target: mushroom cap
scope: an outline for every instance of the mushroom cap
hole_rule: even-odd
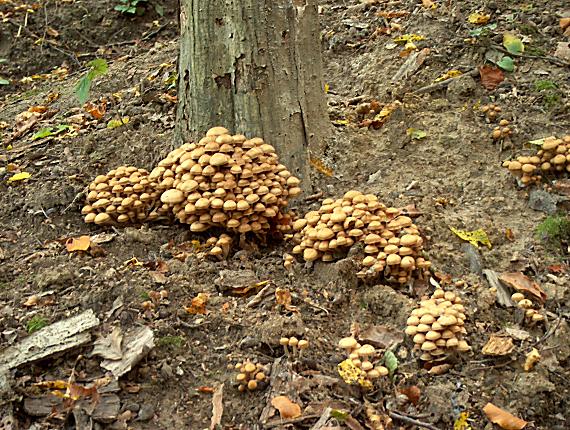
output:
[[[420,323],[420,319],[417,316],[413,315],[407,319],[407,320],[406,324],[412,326],[416,326]]]
[[[285,337],[281,337],[279,341],[280,345],[285,346],[287,346],[289,343],[289,338]]]
[[[441,338],[441,332],[431,330],[427,332],[425,336],[427,340],[433,341],[438,339]]]
[[[332,239],[335,235],[335,233],[329,228],[324,228],[317,231],[317,239],[322,241]]]
[[[338,346],[343,349],[352,349],[356,347],[357,343],[358,343],[354,337],[345,337],[347,338],[343,338],[339,341]]]
[[[376,351],[374,347],[372,345],[368,344],[365,344],[361,346],[357,351],[360,356],[366,357],[371,355],[375,353]]]
[[[309,346],[309,341],[304,339],[301,340],[300,339],[298,344],[299,345],[297,345],[299,349],[307,349]]]
[[[175,204],[180,203],[185,200],[184,199],[184,193],[181,191],[177,189],[170,189],[161,194],[161,202],[172,205]],[[123,206],[125,206],[124,203]]]
[[[93,220],[95,224],[99,225],[103,225],[108,223],[111,221],[111,217],[109,214],[105,213],[98,213]]]
[[[443,315],[438,318],[437,322],[443,326],[451,326],[457,324],[457,319],[455,316],[451,315]]]
[[[512,294],[511,298],[513,301],[518,303],[519,302],[525,298],[523,294],[519,292],[514,292],[516,293]]]
[[[457,350],[461,352],[465,352],[471,350],[471,348],[465,340],[459,340],[457,347]]]
[[[312,248],[306,248],[303,252],[303,258],[307,261],[313,261],[319,258],[319,252],[316,250]]]
[[[230,157],[223,153],[219,153],[219,152],[212,155],[209,160],[209,165],[217,167],[222,166],[228,164],[230,161]]]
[[[206,136],[218,136],[222,135],[229,134],[229,132],[226,128],[219,126],[218,126],[210,128],[206,133]]]
[[[362,370],[367,371],[367,372],[373,369],[374,367],[374,366],[370,361],[366,360],[364,361],[362,361],[361,366],[360,366]]]
[[[421,350],[424,351],[433,351],[437,349],[437,345],[433,342],[429,341],[425,341],[421,346]]]
[[[292,337],[290,338],[289,339],[289,346],[296,347],[298,345],[299,341],[296,337]]]
[[[389,254],[386,259],[386,264],[390,266],[397,265],[399,265],[401,262],[401,257],[397,254]]]

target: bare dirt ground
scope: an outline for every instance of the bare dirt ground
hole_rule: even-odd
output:
[[[155,346],[115,387],[100,395],[113,404],[107,417],[74,412],[38,383],[75,377],[76,383],[87,385],[106,376],[99,357],[89,357],[93,343],[12,370],[12,392],[0,395],[0,406],[12,405],[15,422],[0,421],[0,429],[200,429],[210,427],[213,391],[224,383],[222,428],[314,428],[326,407],[347,412],[331,420],[327,428],[372,428],[365,410],[371,406],[381,417],[396,412],[442,429],[452,429],[463,411],[472,429],[495,429],[481,409],[490,402],[529,422],[525,429],[570,429],[569,271],[567,245],[555,247],[536,234],[536,226],[551,212],[564,211],[550,192],[537,188],[521,188],[500,162],[529,150],[528,141],[570,133],[569,60],[555,55],[558,43],[568,42],[558,22],[570,13],[563,1],[434,2],[435,8],[410,0],[386,2],[322,1],[320,13],[329,114],[334,130],[322,161],[328,168],[315,167],[315,188],[325,197],[337,197],[352,188],[375,194],[389,206],[414,206],[420,214],[415,220],[425,236],[434,279],[463,297],[468,317],[465,328],[473,351],[454,358],[450,371],[435,376],[417,360],[410,340],[402,336],[411,310],[433,285],[417,283],[410,288],[358,281],[353,256],[335,263],[308,265],[298,261],[290,272],[283,269],[283,254],[292,248],[291,243],[249,244],[225,261],[212,261],[197,250],[208,236],[192,234],[182,225],[154,225],[108,230],[84,224],[80,212],[90,180],[122,163],[149,169],[165,154],[173,137],[177,46],[176,1],[165,1],[163,18],[151,8],[141,17],[126,17],[113,10],[115,1],[84,2],[47,0],[21,7],[18,2],[0,0],[0,77],[11,82],[0,87],[0,131],[3,144],[0,167],[0,349],[19,344],[38,325],[49,325],[92,308],[101,323],[92,331],[94,339],[120,327],[126,340],[136,327],[152,328]],[[368,393],[342,382],[335,367],[346,357],[336,346],[340,338],[382,326],[400,363],[393,378],[386,378]],[[502,306],[482,273],[485,268],[499,272],[522,272],[540,284],[547,296],[544,306],[545,323],[528,325],[519,309]],[[234,385],[236,373],[227,366],[248,359],[273,365],[272,382],[302,407],[303,417],[283,423],[268,404],[271,389],[241,394]],[[514,32],[525,43],[525,54],[515,58],[515,69],[493,90],[484,89],[476,72],[494,46],[501,48],[504,31]],[[110,71],[94,81],[90,101],[107,100],[105,116],[98,121],[83,110],[73,93],[86,61],[105,57]],[[514,130],[513,138],[495,144],[480,106],[492,102],[499,105]],[[393,39],[406,34],[422,35],[413,53],[429,47],[424,62],[405,76],[396,75],[409,57],[401,56],[404,46]],[[308,339],[312,346],[293,364],[278,342],[283,335]],[[514,339],[512,351],[504,356],[483,355],[482,348],[493,333]],[[449,228],[486,231],[493,247],[473,248],[454,235]],[[87,234],[100,244],[88,253],[67,252],[65,239]],[[189,314],[184,308],[201,292],[209,295],[206,314]],[[418,93],[451,69],[464,74],[446,86]],[[47,108],[27,130],[16,116],[38,105]],[[274,288],[288,289],[292,294],[293,311],[275,303]],[[64,124],[78,126],[46,138],[32,138],[40,129]],[[371,106],[396,106],[380,125],[367,110]],[[161,289],[169,294],[152,312],[144,309],[142,303]],[[542,357],[531,371],[523,371],[524,358],[535,347]],[[319,201],[299,199],[293,206],[300,213],[319,208]],[[470,14],[489,14],[490,29],[469,22]],[[413,385],[419,389],[419,399],[410,399],[400,392]],[[8,183],[14,172],[30,172],[30,179]],[[269,294],[256,304],[249,301],[266,284]],[[417,429],[412,423],[393,418],[393,428]],[[129,117],[128,124],[108,129],[109,120]],[[412,139],[409,128],[426,132],[422,139]],[[264,410],[274,413],[263,426],[259,420]],[[536,192],[544,193],[542,203],[535,203]]]

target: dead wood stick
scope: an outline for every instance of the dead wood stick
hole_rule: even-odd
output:
[[[556,64],[560,66],[570,66],[570,63],[560,58],[544,55],[539,55],[523,54],[525,53],[519,54],[514,54],[510,52],[506,49],[498,45],[492,44],[492,48],[498,51],[509,55],[514,57],[534,59],[543,59]]]
[[[454,80],[459,78],[463,76],[475,76],[479,75],[478,69],[473,69],[457,77],[447,79],[443,81],[430,85],[420,88],[412,92],[414,94],[418,94],[427,93],[444,88],[448,85]]]
[[[294,424],[302,422],[306,420],[318,418],[321,416],[319,415],[314,414],[310,415],[307,415],[285,420],[281,419],[271,421],[263,425],[265,429],[266,428],[270,428],[289,424]]]
[[[393,419],[399,420],[407,423],[415,425],[419,427],[425,428],[431,430],[440,430],[439,428],[429,423],[422,422],[417,420],[393,411],[389,411],[389,416]]]

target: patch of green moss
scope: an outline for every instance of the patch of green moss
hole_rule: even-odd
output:
[[[551,248],[559,248],[570,242],[570,217],[567,215],[560,214],[558,215],[549,216],[536,227],[536,233],[539,238],[547,243]]]
[[[169,347],[180,348],[184,343],[184,338],[181,336],[163,336],[157,340],[157,344],[160,346],[165,347]]]
[[[48,325],[48,321],[44,318],[38,315],[35,315],[27,322],[26,327],[28,334],[32,334],[34,332],[39,330],[44,327]]]

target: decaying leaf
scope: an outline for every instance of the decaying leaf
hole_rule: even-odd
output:
[[[32,307],[37,305],[39,301],[39,296],[34,294],[27,298],[27,299],[23,304],[23,306],[30,307]]]
[[[129,123],[130,119],[128,116],[118,119],[114,119],[110,120],[107,124],[107,128],[109,129],[113,129]]]
[[[372,384],[368,378],[367,380],[367,375],[365,371],[356,366],[350,358],[343,361],[337,365],[337,370],[342,379],[348,384],[357,384],[366,389],[372,389]]]
[[[271,405],[276,408],[279,412],[282,419],[288,419],[295,418],[301,416],[301,409],[299,405],[293,402],[286,396],[277,396],[271,400]]]
[[[105,359],[112,360],[120,360],[123,356],[122,348],[123,336],[121,328],[117,325],[110,334],[104,337],[99,337],[94,343],[94,347],[90,355],[93,356],[99,356]]]
[[[431,0],[422,0],[422,6],[427,9],[436,9],[438,5]]]
[[[196,297],[192,299],[190,307],[185,307],[186,311],[191,314],[206,314],[207,312],[206,306],[208,299],[208,294],[204,293],[199,293]]]
[[[431,367],[428,373],[434,375],[441,375],[449,371],[451,367],[452,366],[448,363],[443,363],[445,364],[438,365]]]
[[[68,252],[81,251],[85,251],[89,249],[91,242],[90,236],[83,235],[77,238],[69,238],[66,242],[66,248]]]
[[[508,286],[520,292],[525,292],[530,294],[542,304],[547,298],[546,292],[542,289],[538,283],[532,280],[527,276],[520,272],[507,272],[499,275],[499,280],[506,284]]]
[[[494,90],[504,79],[504,74],[499,68],[492,66],[479,66],[479,71],[481,79],[481,82],[484,88],[488,90]]]
[[[393,375],[396,370],[397,370],[398,366],[398,360],[394,353],[390,350],[387,350],[384,355],[384,356],[383,360],[386,367],[389,371],[390,375]]]
[[[469,15],[468,20],[469,23],[474,24],[482,25],[488,23],[491,17],[491,16],[487,14],[477,12]]]
[[[470,243],[475,247],[479,248],[479,243],[486,246],[490,249],[493,247],[486,233],[483,229],[479,229],[474,231],[458,230],[453,227],[449,227],[451,231],[455,234],[460,238]]]
[[[21,181],[25,180],[31,177],[31,174],[28,172],[21,172],[15,174],[9,178],[8,178],[7,182],[10,183]]]
[[[321,160],[317,158],[310,158],[309,162],[310,162],[311,166],[315,168],[318,171],[326,176],[332,177],[334,173],[333,169],[332,169],[325,165],[325,163]]]
[[[554,53],[554,56],[566,61],[570,61],[570,43],[568,42],[558,42],[556,46],[556,49]],[[565,33],[569,33],[569,37],[570,35],[570,31],[568,28]]]
[[[357,334],[353,333],[351,324],[351,332],[353,336],[357,337],[362,344],[368,343],[377,348],[385,349],[389,349],[403,342],[404,338],[402,331],[383,325],[375,325],[371,326]]]
[[[96,119],[101,119],[105,115],[107,106],[107,102],[104,98],[100,103],[95,103],[89,102],[85,104],[84,109],[84,110],[90,114]]]
[[[462,74],[464,73],[459,70],[449,70],[442,75],[436,79],[435,78],[434,83],[440,82],[448,79],[458,77],[464,75]]]
[[[528,372],[532,370],[537,362],[541,359],[541,355],[540,354],[536,348],[532,348],[532,349],[526,356],[525,362],[523,368],[526,372]]]
[[[489,420],[494,423],[498,425],[503,429],[508,430],[520,430],[524,428],[528,423],[521,419],[516,417],[508,412],[504,410],[499,408],[491,403],[487,403],[483,410]]]
[[[510,354],[514,348],[513,339],[508,336],[503,336],[491,335],[488,341],[482,349],[483,354],[487,355],[496,356],[501,356]]]
[[[210,430],[214,430],[220,426],[223,413],[224,409],[223,404],[223,392],[224,384],[222,383],[217,389],[214,393],[212,397],[212,416],[210,426]]]
[[[453,430],[470,430],[473,428],[468,424],[469,413],[464,411],[460,413],[458,418],[455,420]]]
[[[503,36],[503,45],[510,54],[516,55],[521,55],[524,51],[524,45],[522,41],[517,37],[511,33],[506,32]]]
[[[413,386],[406,387],[399,390],[401,392],[400,393],[404,394],[413,405],[417,405],[419,402],[421,394],[421,390],[417,386],[413,385]]]
[[[424,131],[419,129],[411,128],[406,129],[406,134],[413,140],[419,140],[423,139],[427,136],[427,132]]]

